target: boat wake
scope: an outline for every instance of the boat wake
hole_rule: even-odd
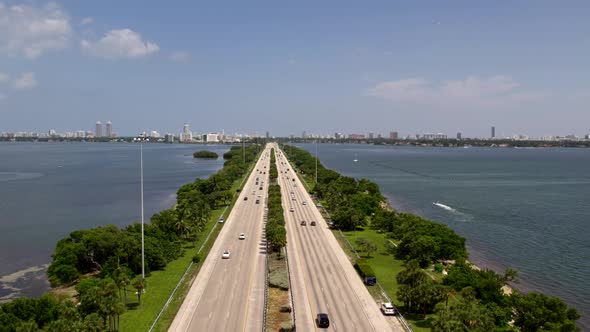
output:
[[[435,205],[449,211],[456,212],[457,212],[457,210],[447,205],[437,202],[433,202],[433,205]]]
[[[445,210],[448,211],[454,215],[454,220],[462,222],[473,222],[474,218],[473,215],[472,215],[468,213],[462,212],[452,207],[439,202],[433,202],[432,204]]]

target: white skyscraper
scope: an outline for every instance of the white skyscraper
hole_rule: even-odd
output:
[[[188,142],[192,141],[192,133],[189,128],[189,125],[185,123],[183,127],[183,130],[181,134],[180,135],[180,141],[183,142]]]
[[[95,137],[102,137],[102,125],[100,121],[98,121],[96,122],[95,133]]]
[[[111,138],[113,133],[112,130],[112,125],[111,121],[107,121],[106,126],[106,136],[109,138]]]

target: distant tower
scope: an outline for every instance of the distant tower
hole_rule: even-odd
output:
[[[374,132],[370,132],[368,136],[370,140],[371,139],[374,139]]]
[[[266,131],[266,139],[269,139],[270,136],[269,131]]]
[[[106,136],[109,138],[111,138],[113,133],[112,130],[112,125],[111,121],[107,121],[106,126]]]
[[[462,139],[462,135],[461,132],[457,132],[456,138],[458,139],[456,140],[461,140]]]
[[[190,131],[189,126],[186,122],[183,127],[183,130],[180,136],[180,141],[184,142],[188,142],[192,141],[193,135],[192,137],[192,132]]]
[[[495,138],[495,128],[493,125],[491,128],[491,137],[492,139]]]
[[[398,139],[398,132],[394,131],[391,131],[389,135],[389,138],[392,139]]]
[[[98,121],[96,122],[95,131],[95,137],[102,137],[102,125],[100,121]]]

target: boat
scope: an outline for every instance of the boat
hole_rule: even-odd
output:
[[[356,153],[355,156],[355,160],[354,158],[353,162],[358,162],[357,155]]]

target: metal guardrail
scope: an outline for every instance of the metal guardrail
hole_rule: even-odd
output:
[[[296,331],[296,322],[295,313],[294,300],[292,286],[290,269],[289,268],[287,247],[285,247],[285,262],[287,266],[287,268],[289,288],[291,310],[291,314],[292,326],[293,327],[292,331]]]
[[[264,298],[263,321],[262,327],[262,331],[265,332],[266,330],[266,325],[268,306],[268,294],[269,280],[268,259],[269,247],[266,238],[266,225],[268,212],[267,209],[267,204],[268,200],[265,200],[265,208],[263,216],[263,220],[265,227],[264,226],[265,246],[265,275]]]

